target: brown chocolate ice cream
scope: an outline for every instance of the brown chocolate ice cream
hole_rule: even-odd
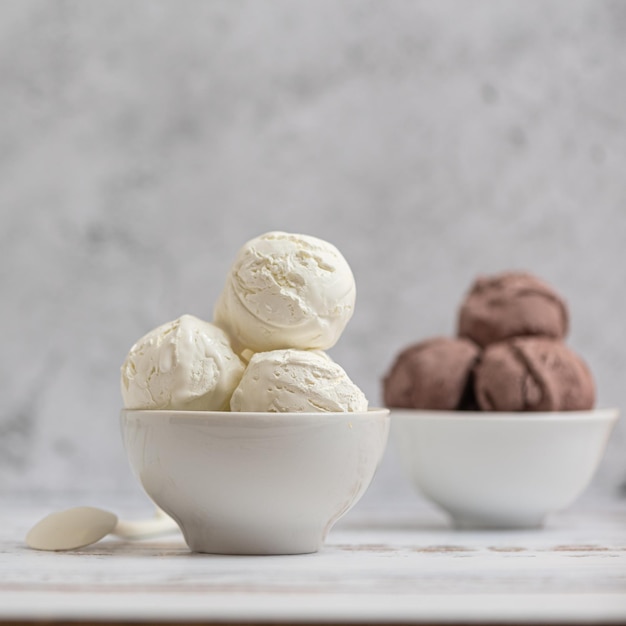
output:
[[[559,411],[588,410],[594,407],[595,387],[590,371],[582,359],[560,341],[542,337],[523,337],[491,345],[483,353],[475,369],[474,387],[477,401],[481,409],[487,411]]]
[[[568,311],[564,300],[547,284],[533,275],[522,272],[508,272],[493,276],[477,278],[461,305],[458,322],[458,335],[470,339],[483,347],[493,343],[517,336],[542,336],[561,339],[566,335],[568,328]]]
[[[466,339],[438,337],[411,346],[399,354],[383,382],[384,400],[387,407],[439,410],[450,410],[474,408],[472,398],[471,372],[479,353],[479,348],[472,342]]]

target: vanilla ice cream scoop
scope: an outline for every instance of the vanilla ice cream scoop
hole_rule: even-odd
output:
[[[213,410],[227,410],[232,393],[242,377],[244,366],[240,359],[233,351],[226,333],[216,326],[190,315],[184,315],[153,330],[134,344],[121,368],[121,390],[125,408],[132,409]]]
[[[273,412],[349,412],[366,411],[369,405],[363,393],[349,378],[344,370],[323,352],[286,349],[257,353],[253,355],[238,386],[233,393],[230,405],[232,411]]]
[[[315,237],[281,232],[271,232],[249,241],[241,248],[227,277],[226,284],[215,308],[215,322],[229,333],[237,351],[248,349],[257,352],[288,348],[326,350],[335,344],[353,313],[356,292],[354,278],[347,261],[333,245]]]

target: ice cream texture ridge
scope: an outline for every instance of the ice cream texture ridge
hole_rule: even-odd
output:
[[[363,393],[350,379],[344,370],[324,352],[338,341],[354,311],[356,292],[354,276],[346,260],[335,246],[316,237],[273,231],[255,238],[244,244],[237,254],[215,306],[213,323],[186,314],[147,333],[132,346],[121,368],[121,390],[125,409],[151,409],[274,412],[346,412],[367,411],[368,403]]]
[[[233,351],[226,333],[216,326],[190,315],[184,315],[178,319],[152,330],[133,345],[121,368],[121,389],[125,407],[135,409],[223,410],[228,407],[231,395],[241,378],[244,370],[243,362]]]
[[[239,385],[235,390],[231,400],[231,409],[237,411],[259,410],[281,412],[350,412],[367,410],[368,403],[363,393],[348,377],[345,371],[327,355],[323,352],[287,349],[256,353],[252,358]]]
[[[327,350],[336,343],[353,313],[356,293],[354,278],[347,262],[333,245],[311,236],[272,232],[247,242],[240,250],[227,277],[225,287],[215,307],[215,321],[227,331],[238,345],[256,352],[287,348]]]
[[[479,277],[470,288],[459,308],[457,338],[441,337],[423,340],[406,348],[399,353],[383,380],[384,403],[389,407],[434,410],[465,410],[517,412],[587,410],[593,408],[595,401],[595,385],[590,369],[582,358],[564,343],[569,325],[569,313],[565,300],[546,282],[526,272],[506,272],[492,276]]]

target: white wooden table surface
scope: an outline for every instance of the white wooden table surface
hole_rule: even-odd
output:
[[[85,549],[67,553],[38,552],[27,549],[22,540],[29,527],[47,512],[81,504],[104,506],[128,518],[150,514],[148,505],[116,496],[3,497],[0,530],[0,622],[120,622],[141,621],[217,623],[289,622],[418,623],[626,623],[626,501],[581,506],[551,517],[545,529],[533,531],[481,532],[453,531],[443,517],[417,500],[377,510],[359,506],[332,530],[323,551],[308,556],[238,557],[191,554],[178,533],[156,540],[131,543],[110,538]]]

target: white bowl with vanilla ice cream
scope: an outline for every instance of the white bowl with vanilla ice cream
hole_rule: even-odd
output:
[[[123,440],[133,472],[151,499],[179,524],[191,551],[228,554],[290,554],[318,551],[333,524],[353,507],[369,486],[385,450],[389,427],[388,409],[369,409],[366,397],[341,366],[323,352],[337,342],[353,313],[356,293],[354,277],[346,260],[332,244],[310,236],[271,231],[247,242],[237,254],[216,305],[212,324],[187,314],[148,333],[131,348],[121,370]]]

